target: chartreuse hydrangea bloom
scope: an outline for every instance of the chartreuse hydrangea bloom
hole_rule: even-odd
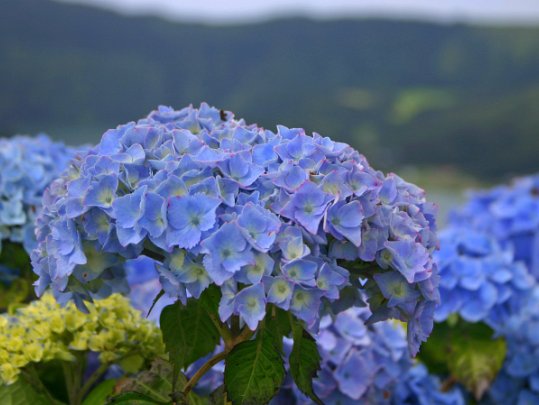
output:
[[[37,221],[38,247],[33,251],[32,262],[39,279],[36,285],[39,294],[50,286],[60,301],[74,300],[82,309],[85,301],[128,290],[123,262],[145,255],[155,260],[164,292],[185,304],[217,295],[218,307],[213,324],[229,345],[238,343],[236,332],[245,326],[244,340],[262,327],[268,315],[287,310],[308,332],[316,333],[322,314],[332,314],[361,303],[359,291],[366,290],[372,314],[369,323],[394,318],[408,323],[408,347],[415,355],[432,328],[434,308],[438,301],[438,276],[431,256],[437,245],[435,231],[435,206],[427,202],[423,191],[394,174],[386,175],[371,168],[365,157],[347,145],[316,134],[307,135],[304,130],[278,126],[275,132],[235,119],[233,114],[202,104],[199,109],[188,107],[178,111],[162,106],[146,118],[106,131],[99,144],[72,165],[70,171],[51,184],[44,197],[44,208]],[[93,260],[91,252],[98,252],[99,260]]]
[[[134,372],[147,361],[163,354],[164,348],[160,331],[152,322],[143,318],[139,311],[131,307],[128,300],[116,293],[103,300],[99,300],[88,306],[88,313],[80,312],[72,302],[63,307],[58,304],[51,294],[47,293],[40,299],[19,308],[13,313],[0,315],[0,384],[13,384],[20,378],[36,377],[35,370],[49,362],[55,360],[64,363],[68,371],[81,373],[85,370],[79,366],[86,363],[89,353],[97,353],[101,366],[97,369],[95,378],[90,378],[89,386],[71,386],[66,389],[75,396],[70,398],[70,403],[78,403],[82,398],[76,396],[86,394],[93,383],[113,364],[127,367],[126,371]],[[35,380],[31,378],[27,381],[35,385]]]

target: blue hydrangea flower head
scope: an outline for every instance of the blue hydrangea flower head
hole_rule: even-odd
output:
[[[436,309],[435,320],[440,321],[446,320],[453,313],[459,314],[463,319],[469,322],[484,322],[496,330],[504,324],[508,317],[519,311],[523,306],[528,305],[527,296],[536,282],[523,262],[515,261],[513,252],[510,247],[503,248],[499,242],[488,234],[484,232],[457,225],[448,227],[440,233],[441,248],[435,255],[440,275],[440,283],[441,305]]]
[[[486,395],[494,403],[507,403],[528,404],[537,403],[539,395],[539,287],[535,285],[528,297],[527,304],[517,312],[513,313],[500,331],[507,341],[507,355],[502,369]]]
[[[70,161],[80,150],[66,146],[59,142],[54,142],[47,136],[43,134],[35,137],[23,136],[16,136],[9,138],[0,138],[0,194],[0,250],[2,239],[23,244],[28,253],[36,246],[33,225],[36,216],[40,210],[43,193],[47,186],[57,177],[67,169]]]
[[[499,186],[489,190],[471,193],[465,206],[453,213],[451,220],[454,223],[460,223],[478,230],[485,231],[499,242],[503,248],[508,248],[512,250],[517,261],[523,261],[528,267],[534,278],[539,279],[539,174],[515,180],[512,184]]]
[[[405,332],[400,324],[387,321],[369,325],[364,324],[371,314],[367,308],[351,308],[340,313],[333,318],[326,316],[321,320],[319,333],[315,336],[322,359],[321,369],[313,383],[315,392],[324,404],[392,404],[397,384],[409,370],[412,365],[408,352]],[[273,400],[273,404],[287,403],[312,404],[311,400],[305,397],[291,381],[288,386],[281,390],[280,396]]]
[[[421,364],[417,364],[401,377],[399,383],[396,387],[392,403],[396,405],[429,405],[433,404],[440,405],[463,405],[467,403],[465,396],[460,389],[456,386],[446,391],[441,391],[441,381],[435,376],[429,374],[425,366]]]
[[[343,288],[368,289],[373,321],[396,318],[409,323],[409,347],[413,354],[428,334],[433,321],[431,307],[438,301],[436,269],[431,256],[437,245],[435,233],[435,207],[426,201],[423,191],[393,174],[387,176],[373,169],[362,155],[347,145],[316,134],[309,135],[303,130],[278,126],[276,131],[270,131],[234,118],[233,114],[202,104],[198,109],[190,106],[178,111],[162,106],[145,118],[105,132],[99,144],[73,163],[72,169],[50,185],[44,197],[44,209],[37,222],[38,246],[32,256],[34,268],[39,277],[38,292],[52,286],[58,299],[73,299],[83,307],[85,300],[127,289],[122,262],[146,255],[156,260],[161,285],[169,296],[185,301],[189,297],[198,297],[210,285],[218,286],[221,292],[220,315],[223,323],[236,316],[253,330],[264,316],[268,303],[289,311],[315,331],[323,314],[336,312]],[[90,250],[114,256],[115,260],[100,262],[88,260]],[[360,280],[369,280],[366,287]]]

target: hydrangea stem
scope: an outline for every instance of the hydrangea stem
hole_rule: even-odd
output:
[[[42,382],[34,366],[30,365],[22,372],[27,381],[39,392],[46,396],[50,403],[54,404],[58,402],[52,395]]]
[[[248,340],[252,337],[255,331],[250,330],[246,325],[243,330],[236,336],[230,339],[229,344],[225,344],[225,350],[217,354],[212,357],[197,370],[195,374],[189,379],[184,388],[183,393],[184,395],[188,395],[191,390],[197,383],[203,375],[207,372],[214,366],[221,361],[225,359],[229,352],[237,345],[243,342]]]
[[[199,370],[191,377],[187,383],[184,388],[183,394],[188,395],[191,390],[205,373],[209,371],[215,365],[226,358],[228,351],[224,351],[219,353],[214,356],[201,366]]]
[[[232,344],[233,336],[230,330],[227,325],[222,322],[218,317],[213,314],[209,312],[208,311],[208,315],[215,326],[219,332],[219,333],[223,339],[226,347]]]
[[[80,399],[78,394],[80,381],[80,377],[77,376],[78,371],[77,363],[77,359],[75,362],[71,362],[63,361],[62,364],[63,371],[66,388],[70,405],[80,405]]]
[[[164,257],[163,255],[149,248],[144,248],[142,252],[142,254],[146,256],[159,262],[163,263],[165,258]]]
[[[110,364],[106,363],[102,363],[98,368],[88,379],[82,387],[79,392],[79,396],[82,401],[88,392],[92,387],[104,374],[107,370]]]

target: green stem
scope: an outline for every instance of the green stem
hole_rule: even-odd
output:
[[[237,336],[233,339],[232,344],[233,347],[242,342],[248,340],[254,335],[254,331],[250,330],[247,326],[245,326],[238,336]]]
[[[226,358],[228,351],[224,351],[219,353],[211,358],[205,363],[201,367],[189,380],[185,386],[183,392],[184,395],[187,396],[194,386],[195,386],[202,376],[218,363]]]
[[[23,374],[27,381],[39,392],[45,395],[52,405],[58,402],[52,395],[48,389],[45,386],[41,380],[34,366],[31,364],[24,369]]]
[[[73,365],[74,363],[63,361],[62,366],[66,388],[70,405],[76,405],[76,391],[77,389],[74,384],[75,380],[74,375],[75,374]]]
[[[82,381],[85,365],[85,359],[84,354],[77,354],[75,361],[71,362],[62,361],[62,366],[70,405],[80,405],[82,401],[81,389]]]
[[[138,385],[146,390],[148,394],[152,396],[162,402],[166,403],[170,401],[170,398],[165,397],[159,393],[159,392],[153,389],[149,386],[136,379],[133,381]]]
[[[233,335],[235,336],[239,334],[240,332],[240,321],[239,316],[235,315],[233,315],[231,319],[231,330]]]
[[[162,263],[164,262],[165,258],[163,255],[153,250],[146,247],[146,248],[143,249],[142,254],[150,258]]]
[[[99,367],[88,379],[84,384],[80,390],[78,395],[81,400],[84,399],[88,392],[92,387],[104,374],[107,370],[110,364],[106,363],[102,363]]]
[[[209,312],[208,311],[208,315],[210,319],[214,325],[218,330],[225,343],[225,346],[228,346],[232,344],[233,338],[232,334],[230,330],[227,325],[222,322],[221,321],[217,316]]]
[[[243,330],[235,337],[231,339],[229,344],[225,344],[225,350],[217,354],[211,358],[205,363],[201,366],[199,370],[191,377],[184,387],[183,393],[186,397],[192,389],[197,383],[204,374],[208,372],[211,368],[221,361],[225,359],[228,354],[237,345],[243,342],[248,340],[252,337],[255,332],[250,330],[246,325]]]

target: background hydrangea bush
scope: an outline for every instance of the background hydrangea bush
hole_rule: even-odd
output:
[[[55,142],[45,135],[40,135],[36,137],[18,136],[10,138],[0,138],[0,165],[2,169],[0,173],[0,240],[22,243],[27,251],[31,252],[35,246],[35,240],[33,222],[41,206],[42,195],[46,187],[65,170],[71,160],[77,153],[79,149],[68,147],[59,142]]]
[[[317,401],[310,382],[320,364],[315,344],[309,334],[318,331],[321,313],[334,314],[348,307],[362,304],[359,290],[366,292],[372,313],[368,323],[394,318],[408,322],[408,347],[414,355],[431,330],[434,308],[438,300],[438,278],[431,254],[436,247],[434,206],[426,201],[423,191],[393,174],[386,176],[370,167],[365,158],[349,146],[318,135],[309,136],[302,130],[279,126],[276,133],[235,119],[232,114],[202,104],[198,110],[190,107],[177,111],[162,106],[144,119],[105,132],[100,143],[72,165],[45,193],[37,230],[38,246],[32,256],[39,294],[50,286],[61,303],[73,299],[82,310],[86,301],[128,290],[123,262],[144,255],[156,260],[163,291],[182,302],[165,308],[161,314],[161,327],[177,373],[199,358],[213,351],[222,338],[225,349],[200,368],[202,372],[226,357],[224,378],[228,396],[234,403],[240,397],[262,402],[270,400],[285,376],[280,346],[283,336],[294,336],[294,349],[312,352],[310,360],[289,364],[297,386]],[[248,371],[271,382],[254,390],[244,382]],[[201,332],[205,337],[194,344],[187,336]],[[252,353],[263,348],[264,359],[252,359]],[[190,391],[195,381],[187,384],[184,394]]]
[[[537,279],[539,275],[539,175],[535,175],[516,179],[512,184],[499,186],[489,190],[471,193],[466,205],[453,212],[451,219],[453,223],[472,227],[477,230],[486,232],[499,242],[502,246],[512,250],[516,261],[523,261],[528,267],[529,272]]]
[[[536,373],[539,359],[536,355],[539,332],[536,315],[539,308],[537,274],[535,259],[539,246],[536,242],[539,195],[536,191],[537,175],[517,180],[511,186],[500,186],[488,191],[471,193],[468,203],[451,213],[448,227],[440,233],[441,250],[435,254],[440,274],[441,304],[435,312],[436,325],[432,336],[421,355],[434,373],[450,376],[446,382],[458,383],[481,403],[516,403],[521,404],[536,403],[539,399],[539,392]],[[439,354],[444,347],[453,353],[447,357]]]
[[[35,247],[34,222],[37,215],[40,210],[42,196],[46,187],[66,169],[70,160],[84,148],[70,148],[59,142],[55,142],[45,135],[40,135],[36,137],[22,136],[15,136],[11,138],[0,138],[0,300],[0,309],[25,299],[31,292],[29,286],[33,279],[28,256]]]

